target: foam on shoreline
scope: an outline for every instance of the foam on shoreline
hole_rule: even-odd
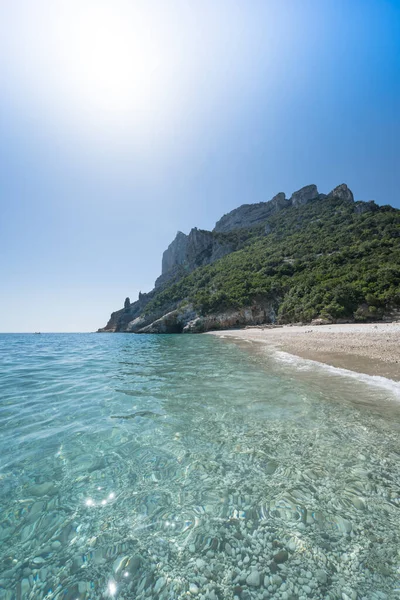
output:
[[[283,352],[306,361],[310,361],[334,368],[341,372],[347,372],[372,378],[391,381],[400,382],[400,323],[378,323],[374,324],[348,324],[317,326],[286,326],[274,328],[251,327],[240,330],[228,330],[208,333],[225,338],[231,337],[243,342],[258,342],[271,349]]]
[[[274,354],[274,358],[283,363],[289,364],[299,370],[303,371],[316,369],[328,372],[331,376],[349,377],[365,384],[385,389],[396,397],[400,402],[400,382],[389,378],[376,375],[370,375],[351,370],[338,367],[310,359],[291,354],[285,351],[275,350]]]

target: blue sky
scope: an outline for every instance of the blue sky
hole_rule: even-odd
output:
[[[288,195],[304,185],[315,182],[323,193],[346,181],[357,198],[400,207],[400,1],[375,0],[108,0],[12,0],[0,0],[0,190],[1,198],[0,243],[1,268],[0,331],[92,331],[105,324],[111,311],[120,308],[127,294],[133,301],[140,291],[149,291],[161,270],[161,254],[179,230],[187,232],[194,226],[210,229],[221,215],[243,203],[265,201],[281,190]]]

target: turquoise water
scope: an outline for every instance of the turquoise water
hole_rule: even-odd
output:
[[[17,335],[0,335],[1,385],[0,418],[0,599],[199,598],[245,600],[271,598],[287,600],[315,598],[362,599],[400,598],[400,386],[384,380],[346,375],[269,351],[261,346],[204,336],[156,336],[68,334]]]

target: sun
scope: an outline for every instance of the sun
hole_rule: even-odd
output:
[[[62,46],[60,66],[66,91],[73,95],[75,100],[89,109],[107,111],[115,113],[130,111],[145,111],[156,97],[162,75],[162,56],[158,46],[157,33],[152,27],[144,26],[140,14],[130,13],[128,19],[105,6],[98,6],[91,9],[81,10],[78,19],[60,23],[61,36],[65,41]]]
[[[160,145],[170,135],[174,135],[174,123],[179,122],[180,108],[185,103],[188,75],[193,72],[193,60],[182,52],[181,30],[173,20],[167,5],[149,0],[62,0],[58,1],[38,0],[38,4],[28,2],[22,11],[14,10],[5,44],[15,63],[10,78],[14,83],[10,94],[27,101],[35,114],[35,121],[43,124],[41,130],[46,135],[67,134],[66,140],[95,140],[100,152],[117,142],[122,148]],[[74,144],[67,141],[72,152],[76,151]]]

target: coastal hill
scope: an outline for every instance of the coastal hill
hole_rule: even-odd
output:
[[[108,323],[100,332],[168,333],[195,332],[241,326],[274,323],[371,321],[400,316],[400,211],[388,205],[379,206],[372,201],[356,201],[346,184],[341,184],[327,194],[321,194],[315,185],[309,185],[292,194],[288,199],[282,191],[267,202],[242,205],[222,217],[211,231],[192,229],[188,235],[179,232],[162,256],[162,272],[151,292],[142,294],[133,304],[127,297],[123,308],[113,313]]]

